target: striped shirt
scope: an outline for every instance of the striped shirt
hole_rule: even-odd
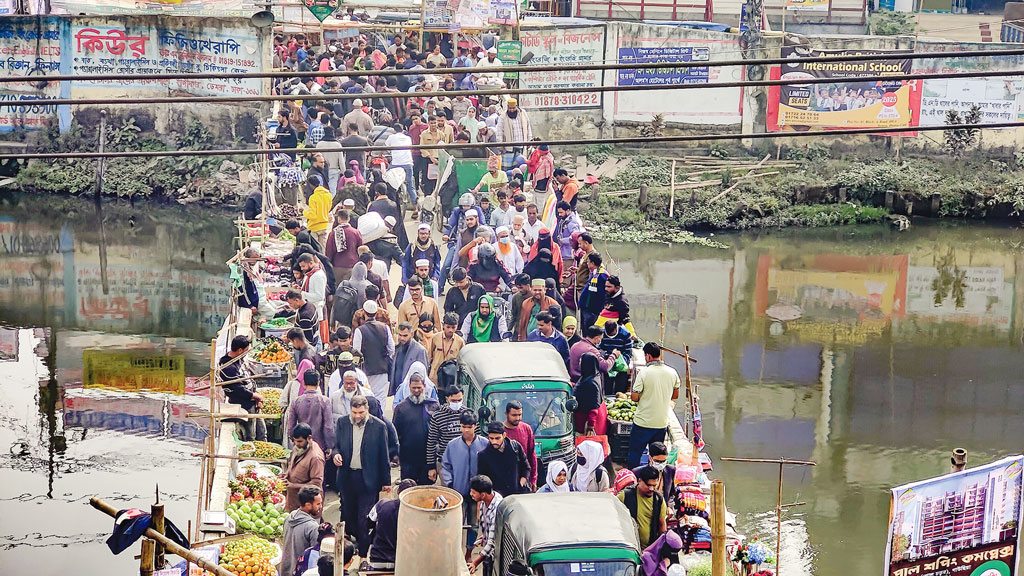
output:
[[[482,501],[479,503],[480,509],[480,534],[476,543],[477,545],[481,546],[481,555],[486,556],[490,556],[494,548],[494,540],[496,516],[497,509],[503,498],[501,494],[497,492],[493,492],[493,497],[490,506]]]
[[[428,423],[427,450],[426,458],[428,466],[434,467],[438,458],[442,455],[445,448],[451,440],[461,435],[460,417],[464,413],[473,413],[469,407],[463,407],[457,411],[451,409],[447,402],[431,415]]]

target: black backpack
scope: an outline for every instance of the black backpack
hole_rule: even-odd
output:
[[[334,298],[331,319],[331,325],[335,326],[339,324],[351,327],[354,314],[359,307],[357,291],[345,280],[337,286]]]
[[[456,359],[450,359],[441,363],[437,371],[437,381],[435,383],[439,397],[441,403],[445,402],[445,397],[444,392],[451,386],[456,384],[457,380],[457,373],[458,371]]]

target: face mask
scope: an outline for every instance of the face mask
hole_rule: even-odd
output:
[[[451,410],[456,411],[460,410],[462,408],[463,402],[461,401],[455,402],[457,401],[452,401],[448,403]]]
[[[510,238],[508,237],[501,237],[503,238],[499,238],[499,243],[504,244],[509,244],[510,242]]]
[[[581,454],[577,456],[577,461],[579,465],[586,465],[587,461],[587,459]]]
[[[652,467],[659,471],[663,471],[667,466],[667,461],[660,462],[652,460],[650,463]]]

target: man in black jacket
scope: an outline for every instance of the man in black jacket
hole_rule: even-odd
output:
[[[439,402],[428,398],[423,377],[414,373],[410,378],[408,396],[395,407],[393,413],[393,421],[400,443],[400,451],[401,477],[414,480],[419,484],[427,485],[431,483],[428,474],[429,468],[426,462],[427,442],[430,416],[439,408]]]
[[[230,349],[219,361],[218,381],[223,382],[232,382],[223,386],[228,403],[236,404],[249,413],[257,413],[263,397],[256,391],[256,385],[249,379],[250,375],[242,357],[249,352],[251,342],[248,336],[240,335],[233,338],[230,344]],[[264,419],[247,419],[245,427],[246,440],[253,440],[266,441],[267,433]]]
[[[526,458],[524,449],[517,441],[506,437],[504,424],[500,422],[490,422],[487,426],[487,433],[489,445],[478,455],[478,474],[485,475],[492,480],[494,489],[503,496],[530,492],[529,483],[530,468]]]
[[[319,243],[314,239],[308,230],[302,228],[298,221],[294,220],[290,220],[285,223],[285,229],[295,237],[296,241],[296,246],[307,244],[311,246],[315,252],[323,252],[323,250]],[[297,254],[293,253],[293,257],[297,257]]]
[[[319,334],[318,330],[319,316],[316,307],[305,299],[300,291],[294,289],[290,289],[286,292],[285,297],[288,307],[276,314],[274,318],[295,318],[294,326],[302,331],[306,341],[316,347],[319,342]],[[296,365],[302,360],[296,359]]]
[[[486,294],[484,287],[480,284],[471,280],[468,276],[467,271],[461,267],[457,267],[452,272],[451,279],[456,286],[445,294],[444,313],[455,312],[459,317],[459,327],[463,323],[467,315],[477,310],[479,299]]]
[[[370,542],[367,515],[379,499],[380,490],[390,490],[390,472],[387,429],[383,421],[369,414],[367,398],[356,395],[351,401],[349,416],[337,419],[333,461],[337,469],[337,485],[342,501],[343,515],[348,531],[356,537],[360,556],[366,557]]]

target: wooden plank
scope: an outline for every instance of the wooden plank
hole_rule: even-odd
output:
[[[582,155],[578,155],[576,159],[576,169],[575,178],[581,181],[584,179],[590,168],[587,162],[586,156]]]
[[[606,175],[607,177],[612,178],[616,177],[619,172],[624,169],[628,166],[632,159],[633,158],[625,158],[620,160]]]
[[[669,219],[673,218],[674,214],[674,205],[676,185],[676,167],[677,163],[674,159],[671,164],[670,183],[670,192],[669,215]]]
[[[731,191],[737,187],[741,180],[746,178],[740,178],[735,181],[730,187],[721,193],[710,200],[710,203],[713,203],[725,196]],[[758,167],[765,162],[770,158],[770,154],[764,157],[760,162]],[[756,167],[751,169],[744,177],[751,177],[752,172],[758,168]],[[769,175],[767,174],[761,174],[759,176]]]
[[[609,157],[601,164],[595,169],[592,169],[590,173],[594,175],[595,177],[600,178],[606,175],[607,172],[612,168],[617,165],[618,159],[611,157]]]

